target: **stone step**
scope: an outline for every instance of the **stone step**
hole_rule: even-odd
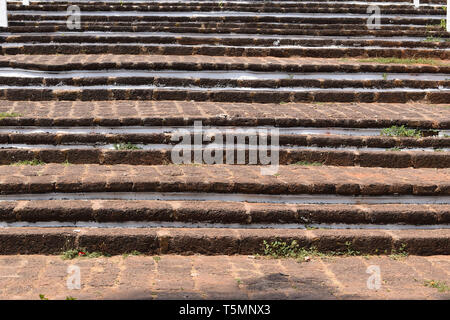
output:
[[[110,24],[99,22],[96,24],[85,22],[80,23],[81,29],[87,31],[98,31],[131,32],[137,33],[142,32],[173,32],[207,34],[212,33],[227,34],[227,33],[263,35],[301,35],[324,36],[338,36],[357,37],[361,36],[390,37],[422,37],[425,39],[430,36],[446,38],[450,35],[439,25],[416,26],[400,25],[381,25],[379,29],[368,29],[366,25],[356,24],[308,24],[270,23],[266,22],[262,23],[258,22],[250,23],[228,22],[148,22],[131,23],[133,22],[115,22]],[[12,21],[3,34],[7,35],[14,33],[20,34],[25,33],[54,32],[73,32],[73,30],[68,28],[66,24],[56,24],[44,21]]]
[[[188,100],[218,102],[279,103],[294,102],[352,102],[357,103],[362,102],[403,103],[420,101],[428,103],[441,104],[447,103],[450,99],[450,91],[437,89],[421,89],[409,88],[409,90],[402,90],[402,88],[384,89],[367,88],[343,89],[335,88],[327,89],[315,88],[311,89],[302,88],[297,92],[293,92],[278,90],[271,90],[263,88],[259,90],[251,89],[238,89],[224,90],[212,88],[186,89],[182,87],[167,88],[150,85],[144,89],[139,87],[121,88],[99,89],[95,88],[71,86],[61,89],[56,86],[42,89],[38,88],[30,88],[26,86],[20,86],[7,88],[6,86],[0,87],[0,99],[16,101],[24,100],[37,101],[49,101],[53,100],[64,101],[102,101],[125,100],[154,100],[158,101],[165,100],[184,101]]]
[[[428,48],[444,50],[450,48],[450,42],[442,40],[438,38],[424,38],[420,41],[406,38],[402,39],[376,38],[366,39],[362,38],[340,39],[335,37],[321,38],[320,36],[310,37],[298,37],[290,35],[289,37],[264,37],[240,35],[229,36],[223,35],[214,36],[176,33],[156,34],[157,35],[135,33],[122,35],[106,33],[93,35],[82,33],[72,33],[53,34],[44,33],[40,34],[14,35],[0,36],[0,41],[9,47],[19,47],[24,44],[29,47],[33,44],[69,44],[80,43],[84,45],[93,44],[130,44],[135,46],[151,44],[154,45],[180,45],[184,46],[195,45],[209,45],[262,48],[263,49],[280,47],[281,48],[297,47],[320,48],[329,47],[333,48],[338,47],[346,47],[350,48],[354,47],[393,48],[408,48],[415,49]]]
[[[292,127],[311,127],[384,128],[404,125],[411,128],[432,129],[450,129],[450,104],[434,105],[419,103],[408,103],[404,104],[392,103],[291,103],[280,104],[270,103],[263,104],[238,102],[239,103],[208,102],[178,101],[123,101],[119,100],[109,101],[47,101],[43,102],[33,101],[14,101],[0,100],[0,125],[4,127],[8,126],[77,127],[101,126],[106,127],[135,126],[193,126],[195,121],[201,121],[204,126],[261,126]]]
[[[243,228],[274,228],[278,227],[293,228],[336,228],[340,226],[344,228],[403,228],[416,226],[418,228],[427,226],[437,228],[450,225],[450,205],[440,204],[360,204],[356,205],[346,204],[297,204],[275,203],[258,203],[231,201],[193,201],[133,200],[19,200],[17,201],[0,201],[0,223],[12,225],[23,223],[61,223],[69,226],[85,222],[98,223],[98,226],[118,226],[129,227],[126,223],[164,225],[178,227],[192,227],[196,225],[204,227],[212,224],[220,228],[238,227]]]
[[[395,149],[383,151],[334,150],[330,147],[316,150],[304,150],[281,149],[279,153],[279,165],[290,165],[319,166],[323,165],[340,166],[378,167],[395,168],[450,168],[449,152],[439,149],[428,151],[404,151]],[[3,145],[2,148],[8,148],[0,150],[0,165],[12,165],[24,162],[38,161],[48,163],[90,164],[113,165],[121,164],[134,165],[162,165],[174,163],[171,156],[171,149],[153,150],[105,150],[97,148],[78,148],[74,146],[61,146],[60,150],[45,145],[35,149],[27,147],[16,149],[16,144],[9,148]],[[244,164],[261,164],[260,160],[256,160],[256,163],[249,163],[249,153],[245,151]],[[224,155],[223,162],[228,160]]]
[[[276,174],[264,175],[263,166],[229,165],[162,165],[158,166],[102,165],[72,165],[48,164],[33,166],[0,166],[0,193],[5,195],[67,193],[124,192],[169,192],[220,193],[279,195],[300,195],[304,194],[380,196],[384,195],[395,196],[399,195],[430,196],[450,196],[450,169],[374,168],[320,166],[279,166]]]
[[[199,55],[222,56],[245,56],[264,57],[268,56],[277,57],[306,57],[339,58],[361,57],[365,58],[372,57],[419,58],[427,58],[447,60],[450,59],[450,51],[446,49],[382,47],[377,46],[372,48],[338,47],[287,47],[283,48],[279,47],[256,47],[200,45],[169,45],[147,44],[104,44],[100,45],[94,44],[81,44],[77,42],[70,44],[65,43],[59,44],[10,44],[2,46],[1,54],[5,55],[26,54],[36,54],[40,55],[47,54],[108,54],[161,55]]]

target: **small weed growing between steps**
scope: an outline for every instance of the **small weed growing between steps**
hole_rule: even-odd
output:
[[[22,114],[11,112],[13,113],[4,112],[0,112],[0,119],[14,117],[20,117],[21,115]]]
[[[157,263],[162,259],[158,256],[153,256],[153,260]]]
[[[388,77],[388,74],[387,73],[383,73],[382,76],[383,80],[385,80],[386,81]]]
[[[406,250],[406,246],[408,246],[404,243],[403,243],[398,250],[395,249],[394,248],[389,256],[389,257],[394,260],[399,260],[403,258],[408,257],[409,254],[408,253]]]
[[[66,296],[66,299],[64,300],[76,300],[78,299],[70,296]]]
[[[402,151],[402,149],[398,147],[394,147],[392,148],[386,149],[386,151],[395,151],[393,152],[398,151]]]
[[[300,261],[304,261],[306,257],[325,257],[326,255],[317,251],[315,248],[301,248],[295,239],[289,244],[285,242],[279,241],[273,241],[269,243],[264,240],[263,245],[264,255],[269,257],[278,259],[281,258],[292,258],[297,259]]]
[[[424,282],[424,286],[428,287],[435,288],[440,292],[448,292],[450,291],[450,287],[443,281],[427,280]]]
[[[412,137],[419,138],[421,137],[421,133],[419,130],[406,128],[403,124],[402,126],[392,126],[388,128],[386,128],[381,131],[381,135],[383,136],[387,136],[394,137],[392,136],[401,137]]]
[[[352,248],[352,243],[349,241],[345,243],[346,249],[342,252],[338,252],[332,251],[324,253],[318,251],[315,247],[305,248],[299,246],[298,242],[294,240],[289,244],[285,242],[275,240],[277,241],[268,242],[264,240],[263,245],[264,256],[275,258],[293,258],[298,260],[298,262],[308,261],[309,259],[314,257],[327,258],[341,256],[354,256],[361,255],[361,252],[357,251]]]
[[[18,166],[27,165],[36,166],[41,165],[45,165],[46,163],[41,161],[37,159],[32,159],[34,160],[27,160],[21,161],[14,163],[10,164],[13,165]]]
[[[127,142],[129,143],[124,143],[114,144],[114,149],[117,150],[138,150],[143,148],[137,146],[137,145]]]
[[[321,166],[324,164],[320,162],[313,162],[303,161],[299,161],[297,162],[292,165],[307,166]]]
[[[103,257],[101,256],[107,257],[111,255],[99,252],[88,252],[87,250],[83,249],[71,249],[62,253],[62,256],[61,256],[63,260],[70,260],[78,257],[87,258],[94,258]]]
[[[446,41],[446,39],[444,39],[437,37],[428,36],[427,38],[422,41],[427,42],[439,42]]]

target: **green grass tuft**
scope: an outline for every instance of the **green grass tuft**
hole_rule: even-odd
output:
[[[345,251],[339,252],[334,251],[326,252],[327,253],[318,251],[315,247],[306,248],[300,246],[296,240],[294,240],[290,243],[285,242],[276,240],[277,241],[268,242],[264,240],[262,245],[263,247],[263,255],[268,257],[275,258],[292,258],[296,259],[300,262],[304,262],[307,257],[311,258],[315,257],[326,258],[340,256],[351,256],[362,255],[359,251],[353,250],[351,242],[345,242],[346,247]]]
[[[372,58],[358,59],[359,62],[379,63],[388,64],[418,64],[437,65],[450,66],[450,63],[446,63],[436,59],[416,58],[399,58],[389,57],[385,58],[379,57],[381,58]]]
[[[303,161],[299,161],[291,165],[307,166],[321,166],[324,164],[320,162],[313,162]]]
[[[117,150],[138,150],[143,148],[137,146],[137,145],[127,142],[129,143],[124,143],[114,144],[114,149]]]
[[[20,117],[21,115],[21,114],[13,112],[12,113],[6,112],[0,112],[0,119],[12,117]]]
[[[392,126],[388,128],[386,128],[381,131],[381,135],[383,136],[398,137],[412,137],[419,138],[421,137],[421,133],[419,130],[406,128],[403,124],[402,126]]]
[[[399,260],[408,256],[409,255],[406,249],[407,245],[404,243],[403,243],[398,250],[395,249],[394,248],[389,256],[389,257],[394,260]]]
[[[64,260],[71,260],[78,257],[83,258],[98,258],[103,256],[104,257],[108,257],[111,255],[99,252],[89,252],[83,248],[79,248],[81,249],[70,249],[62,253],[61,258]]]
[[[46,163],[41,161],[37,159],[32,159],[34,160],[26,160],[13,163],[11,165],[19,166],[24,165],[38,166],[39,165],[45,165]]]
[[[124,253],[122,256],[125,258],[127,258],[129,256],[138,256],[143,255],[142,253],[136,250],[134,250],[128,253]]]

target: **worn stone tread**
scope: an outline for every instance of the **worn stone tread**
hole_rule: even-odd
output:
[[[414,127],[450,129],[450,104],[438,105],[415,103],[289,103],[282,104],[270,103],[265,104],[251,103],[198,102],[190,101],[33,101],[12,101],[0,100],[0,112],[20,114],[20,117],[0,117],[0,125],[51,126],[90,126],[94,125],[111,126],[129,125],[169,126],[192,125],[195,120],[200,120],[205,125],[235,125],[240,126],[273,125],[291,127],[295,126],[338,127],[388,127],[394,125],[406,125]]]
[[[311,58],[299,57],[236,57],[226,56],[222,57],[195,55],[189,56],[163,55],[114,55],[110,54],[98,55],[87,55],[83,54],[73,55],[24,55],[0,56],[0,66],[5,67],[58,71],[65,70],[76,70],[85,69],[89,70],[119,68],[133,69],[162,68],[182,68],[192,70],[213,70],[230,69],[264,71],[271,71],[280,70],[288,72],[350,72],[354,73],[361,72],[399,72],[450,73],[450,60],[434,60],[435,65],[428,64],[426,59],[423,64],[388,64],[376,62],[366,62],[356,59]]]
[[[21,201],[0,201],[0,220],[10,222],[25,221],[29,222],[46,221],[94,221],[99,222],[152,221],[156,222],[215,223],[226,224],[237,223],[245,225],[256,224],[283,224],[294,223],[300,226],[315,223],[368,224],[406,224],[417,225],[450,224],[450,205],[417,205],[395,204],[371,205],[365,204],[353,205],[331,204],[289,204],[205,201],[122,200],[25,200]]]

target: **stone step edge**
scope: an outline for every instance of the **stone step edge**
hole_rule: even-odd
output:
[[[282,127],[267,127],[268,145],[274,135],[278,135],[278,145],[284,149],[290,149],[296,147],[355,147],[362,148],[366,147],[373,148],[433,148],[437,149],[450,148],[449,131],[439,131],[447,136],[438,136],[437,131],[432,131],[417,129],[421,132],[419,137],[404,137],[381,135],[368,135],[362,130],[356,135],[339,134],[338,132],[327,134],[324,129],[316,134],[300,133],[277,133],[274,129],[282,129]],[[173,140],[176,129],[172,127],[162,128],[159,132],[139,133],[128,133],[124,131],[120,132],[88,133],[89,128],[83,133],[69,132],[50,132],[44,127],[41,132],[20,132],[21,128],[9,128],[0,133],[0,144],[58,145],[64,148],[63,144],[81,144],[92,145],[111,144],[125,142],[148,145],[155,144],[165,144],[167,150],[179,142],[178,138]],[[235,137],[247,137],[249,132],[243,131],[235,131]],[[220,131],[225,136],[228,127],[222,128],[219,126],[214,128]],[[191,132],[190,137],[192,142],[195,136]],[[209,141],[203,141],[203,145],[208,145]],[[245,126],[243,130],[254,128]],[[172,132],[164,132],[164,128],[169,130]],[[255,132],[260,129],[256,127]]]
[[[310,194],[354,196],[408,195],[417,196],[450,196],[450,188],[449,169],[425,168],[388,168],[345,166],[279,166],[276,174],[264,175],[263,169],[269,166],[245,165],[132,165],[117,165],[107,166],[95,164],[44,164],[46,165],[0,166],[0,195],[36,194],[98,192],[179,192],[214,193],[227,194],[231,193],[277,195],[295,195]]]
[[[450,129],[450,104],[436,105],[414,103],[406,105],[402,104],[380,104],[374,103],[366,104],[340,103],[286,103],[282,104],[268,103],[261,104],[255,103],[240,103],[180,102],[165,100],[159,101],[117,100],[113,102],[97,101],[60,102],[56,101],[44,103],[33,101],[18,100],[13,102],[9,101],[0,101],[0,108],[5,116],[0,115],[0,126],[42,126],[46,127],[57,126],[63,127],[94,126],[118,127],[123,126],[192,126],[195,121],[201,121],[204,126],[266,126],[289,127],[336,127],[359,128],[386,128],[394,125],[425,129]],[[406,109],[408,113],[404,114]]]
[[[146,70],[159,71],[168,70],[199,71],[223,71],[225,72],[239,70],[262,72],[285,72],[289,73],[294,72],[305,73],[340,72],[354,74],[361,72],[367,73],[371,72],[378,73],[382,72],[391,73],[450,73],[450,63],[447,65],[415,65],[372,63],[360,62],[351,60],[331,63],[325,57],[322,65],[319,61],[308,61],[296,63],[283,61],[278,63],[270,61],[270,63],[250,61],[246,62],[235,62],[233,57],[227,63],[225,56],[223,62],[214,62],[211,56],[204,56],[206,61],[202,62],[161,61],[139,62],[127,61],[123,59],[119,62],[93,62],[92,60],[95,56],[85,55],[90,59],[85,62],[74,62],[75,55],[66,57],[73,62],[52,61],[48,56],[44,56],[48,63],[36,61],[36,55],[31,62],[28,56],[28,61],[20,61],[8,60],[0,61],[0,67],[5,67],[22,69],[43,71],[100,70],[123,69],[131,71],[136,70]],[[105,56],[113,58],[121,55],[106,55]],[[98,59],[103,59],[105,55],[98,55]],[[15,56],[7,57],[13,60]],[[166,60],[173,56],[167,56]]]
[[[100,252],[111,255],[117,255],[131,252],[135,250],[145,254],[179,254],[190,255],[194,254],[215,255],[251,255],[264,253],[263,246],[264,242],[282,241],[288,244],[295,240],[300,247],[309,248],[313,247],[320,252],[327,253],[333,252],[365,254],[388,254],[402,252],[417,255],[450,255],[450,230],[443,229],[429,230],[403,230],[399,231],[377,230],[314,230],[258,229],[253,230],[245,229],[190,229],[160,228],[132,229],[66,228],[24,228],[4,228],[0,230],[0,254],[4,255],[23,254],[59,254],[72,249],[81,249],[91,252]]]
[[[312,224],[378,224],[381,229],[383,224],[429,225],[450,224],[450,205],[386,204],[379,205],[363,204],[355,205],[333,204],[285,204],[209,201],[174,201],[152,200],[21,200],[17,201],[0,201],[0,221],[9,222],[33,222],[56,221],[62,222],[87,221],[102,223],[109,222],[119,223],[128,221],[151,222],[213,223],[222,224],[240,224],[244,225],[257,224],[297,224],[301,226],[308,226]]]
[[[408,127],[428,129],[450,129],[450,120],[444,121],[437,119],[430,120],[422,119],[395,119],[389,118],[383,119],[379,116],[375,119],[363,119],[339,118],[331,119],[323,118],[287,117],[281,118],[259,115],[253,117],[245,116],[234,117],[233,115],[201,116],[178,115],[161,117],[155,116],[138,116],[128,115],[109,117],[106,115],[96,115],[92,114],[92,116],[85,116],[81,115],[70,118],[58,116],[52,117],[30,117],[26,116],[8,117],[0,118],[0,126],[51,126],[58,127],[109,126],[113,127],[128,126],[190,126],[194,125],[194,121],[201,121],[203,126],[274,126],[287,128],[292,127],[336,127],[359,128],[384,128],[404,125]],[[14,111],[4,113],[18,113]],[[259,105],[264,108],[264,103]],[[132,103],[137,101],[126,101]],[[85,113],[90,113],[87,109]],[[253,106],[258,105],[256,102]],[[30,101],[22,101],[28,103]]]
[[[107,44],[100,46],[93,44],[88,45],[82,44],[76,46],[68,44],[52,44],[48,45],[30,44],[27,44],[16,47],[1,47],[0,55],[8,55],[25,54],[29,55],[58,54],[105,54],[150,55],[154,54],[167,55],[198,55],[239,57],[243,56],[254,57],[296,57],[346,58],[355,57],[360,57],[364,58],[373,57],[421,58],[430,58],[446,60],[450,59],[450,54],[449,50],[416,49],[388,48],[378,48],[374,49],[360,48],[269,48],[260,47],[248,48],[236,46],[221,47],[217,46],[189,45],[170,46],[152,45],[118,45]]]
[[[450,153],[443,151],[399,151],[387,149],[383,151],[335,150],[290,150],[288,147],[279,151],[279,165],[294,165],[301,161],[331,166],[383,167],[388,168],[450,168]],[[0,165],[11,165],[23,161],[31,161],[38,160],[45,163],[86,164],[116,165],[120,164],[141,165],[163,165],[172,164],[171,151],[169,145],[167,149],[159,150],[126,150],[76,149],[59,150],[55,149],[0,149]],[[244,156],[248,164],[248,151]],[[223,162],[226,163],[225,151]]]

